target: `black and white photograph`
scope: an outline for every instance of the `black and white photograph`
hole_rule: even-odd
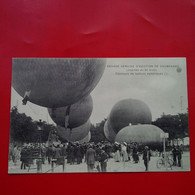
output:
[[[11,95],[9,149],[8,168],[8,174],[60,173],[101,173],[110,172],[114,173],[121,172],[175,172],[190,171],[190,148],[188,118],[188,108],[187,67],[186,58],[29,58],[12,58],[12,72]]]

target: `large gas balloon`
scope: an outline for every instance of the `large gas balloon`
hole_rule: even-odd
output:
[[[104,134],[107,139],[112,142],[114,142],[116,135],[116,134],[112,129],[110,125],[110,124],[109,120],[107,120],[104,125]]]
[[[134,125],[132,126],[128,126],[122,129],[116,136],[115,141],[118,142],[124,142],[129,143],[136,142],[140,144],[158,144],[162,143],[161,133],[163,133],[165,132],[156,126],[152,125]]]
[[[72,142],[81,140],[81,139],[85,138],[88,134],[90,130],[91,124],[89,119],[87,122],[80,126],[72,129],[73,130],[67,129],[63,128],[65,127],[57,126],[57,132],[58,136],[62,138],[67,140],[68,141],[72,141]]]
[[[28,100],[33,103],[42,106],[50,108],[54,108],[67,106],[73,104],[89,94],[95,87],[99,81],[104,71],[106,63],[106,60],[101,58],[14,58],[12,65],[12,84],[15,89],[23,98],[27,92],[29,96]]]
[[[113,130],[117,133],[123,128],[129,125],[130,124],[134,125],[139,124],[150,124],[152,120],[152,117],[151,112],[148,106],[142,101],[135,99],[124,99],[126,100],[122,100],[115,104],[111,111],[110,116],[109,114],[110,122],[111,126]]]
[[[89,118],[92,112],[93,107],[93,103],[92,98],[90,95],[82,99],[76,103],[70,106],[69,119],[68,121],[69,125],[70,128],[74,128],[80,126],[86,122]],[[48,109],[49,114],[55,123],[60,126],[65,127],[65,116],[67,112],[68,107],[63,107],[59,108],[56,108],[53,112],[51,108]],[[55,114],[52,113],[54,112]]]
[[[83,139],[78,141],[78,142],[82,144],[83,143],[88,143],[90,141],[91,137],[91,132],[89,131],[88,135],[84,138]]]

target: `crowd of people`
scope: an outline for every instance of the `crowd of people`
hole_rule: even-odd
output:
[[[148,171],[148,167],[150,159],[150,157],[158,152],[158,156],[162,151],[153,151],[147,146],[143,146],[139,144],[135,143],[127,144],[126,142],[120,143],[114,142],[116,143],[105,142],[91,143],[68,142],[66,143],[60,143],[48,145],[45,143],[36,143],[24,144],[20,146],[16,145],[14,146],[10,145],[9,159],[13,161],[15,166],[21,160],[20,168],[23,169],[29,168],[37,159],[41,160],[42,165],[46,163],[53,165],[54,163],[57,165],[63,165],[67,163],[71,165],[76,164],[80,164],[84,162],[87,164],[87,168],[88,172],[94,172],[95,170],[101,172],[107,172],[107,163],[110,158],[113,158],[115,162],[127,162],[129,161],[135,163],[135,164],[140,162],[140,158],[142,157],[145,166],[145,170]],[[173,157],[174,165],[181,166],[182,150],[177,147],[173,147],[172,153]]]
[[[110,158],[111,150],[111,144],[92,144],[82,143],[84,144],[80,144],[77,142],[73,143],[71,142],[67,142],[69,143],[59,144],[53,144],[49,146],[43,143],[41,145],[36,143],[26,144],[21,145],[23,146],[16,146],[18,145],[12,146],[10,144],[9,156],[9,160],[13,161],[14,165],[18,164],[19,161],[21,161],[21,165],[20,167],[21,169],[25,169],[35,162],[33,161],[41,158],[42,164],[49,163],[47,164],[52,164],[54,161],[56,165],[60,165],[65,163],[65,162],[71,165],[76,164],[80,164],[85,161],[87,164],[89,173],[91,171],[93,166],[99,162],[99,171],[106,172],[106,166],[108,158]],[[95,152],[94,153],[94,159],[88,150],[92,149],[92,147]]]

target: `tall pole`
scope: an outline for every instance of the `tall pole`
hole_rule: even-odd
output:
[[[164,157],[165,167],[167,170],[167,158],[166,151],[165,138],[165,133],[164,135],[163,141],[163,145]]]
[[[42,161],[41,146],[41,138],[42,126],[42,122],[40,119],[38,123],[39,138],[39,156],[37,160],[37,172],[40,173],[42,172]]]
[[[169,136],[169,134],[167,133],[161,133],[161,135],[160,135],[163,140],[163,149],[164,157],[164,161],[166,169],[167,169],[167,160],[166,147],[166,138],[170,137]]]

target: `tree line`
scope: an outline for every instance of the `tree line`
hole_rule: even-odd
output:
[[[179,138],[182,139],[189,136],[188,117],[188,113],[179,113],[176,115],[171,115],[161,114],[163,115],[151,123],[164,131],[165,133],[169,133],[169,141],[175,139]],[[103,141],[107,140],[106,139],[104,135],[104,125],[106,121],[106,119],[105,119],[102,121],[97,125],[96,126],[92,125],[91,130],[91,137],[92,135],[91,141],[96,142]]]
[[[48,125],[45,121],[41,122],[41,127],[42,131],[39,131],[40,122],[38,121],[33,121],[32,118],[23,113],[19,113],[17,107],[13,107],[11,110],[10,129],[10,142],[22,142],[20,143],[38,142],[41,136],[41,142],[45,142],[48,140],[49,132],[52,130],[56,130],[56,126],[49,124]],[[155,125],[163,130],[164,132],[169,133],[169,140],[171,140],[179,138],[183,138],[189,136],[188,121],[188,113],[180,113],[176,115],[166,115],[164,114],[151,123]],[[90,129],[91,133],[91,141],[96,143],[102,141],[106,141],[106,138],[104,134],[104,125],[107,119],[103,119],[99,124],[95,125],[92,124]]]
[[[56,127],[54,125],[48,124],[45,121],[41,122],[41,132],[39,129],[39,125],[40,121],[33,121],[32,118],[23,113],[19,113],[17,107],[13,107],[11,110],[10,127],[10,142],[30,143],[33,142],[39,142],[40,139],[40,137],[42,142],[46,142],[48,139],[49,133],[51,130],[55,130]]]

